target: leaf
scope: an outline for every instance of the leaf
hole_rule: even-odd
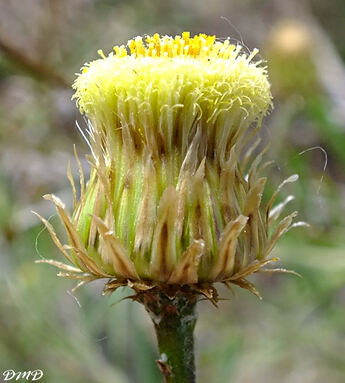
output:
[[[204,296],[216,307],[218,307],[217,304],[219,298],[218,297],[218,293],[216,288],[211,284],[197,284],[192,286],[193,290],[194,290]]]
[[[74,248],[78,248],[84,250],[85,253],[87,251],[86,250],[79,236],[65,209],[65,205],[63,203],[59,198],[52,194],[48,195],[44,195],[43,198],[52,202],[55,204],[58,214],[61,219],[61,220],[64,225],[72,245]]]
[[[296,222],[290,225],[290,226],[287,231],[288,231],[293,228],[298,227],[308,227],[308,228],[312,226],[308,223],[303,221],[299,221],[297,222]]]
[[[154,283],[150,282],[138,281],[134,281],[128,280],[127,283],[127,285],[135,290],[146,291],[150,290],[156,287],[157,285]]]
[[[109,277],[95,262],[92,258],[88,256],[87,252],[80,238],[78,233],[65,210],[65,206],[60,199],[53,195],[45,195],[44,198],[51,201],[55,204],[59,216],[65,228],[69,238],[72,245],[71,247],[75,252],[78,260],[80,264],[81,268],[90,273],[96,275],[103,277]]]
[[[88,283],[92,281],[93,280],[88,281],[90,280],[82,280],[84,281],[80,281],[71,291],[72,293],[76,292],[79,288]]]
[[[56,276],[63,277],[71,279],[75,279],[85,281],[87,282],[92,281],[99,278],[95,277],[97,276],[87,274],[81,275],[79,273],[79,275],[68,273],[63,272],[59,272]]]
[[[77,200],[77,193],[75,183],[72,175],[71,168],[71,164],[69,160],[67,170],[67,175],[68,179],[70,182],[72,188],[73,196],[73,206],[74,210],[76,208]]]
[[[83,170],[78,154],[76,147],[76,145],[73,145],[73,146],[75,157],[76,158],[79,170],[80,181],[81,193],[81,194],[80,198],[83,203],[85,196],[85,179]]]
[[[278,261],[278,258],[271,258],[269,259],[262,260],[260,261],[256,260],[254,261],[246,267],[226,280],[231,282],[235,280],[241,279],[248,276],[249,275],[258,271],[263,266],[272,262]]]
[[[164,282],[168,280],[173,270],[176,259],[176,226],[177,212],[175,204],[178,197],[177,192],[173,186],[169,186],[164,192],[160,200],[157,213],[157,221],[153,236],[152,244],[151,263],[151,269],[150,271],[152,278]]]
[[[134,265],[123,248],[121,243],[109,229],[105,224],[98,216],[92,215],[96,223],[99,232],[104,242],[105,247],[108,252],[109,257],[112,261],[114,268],[115,272],[119,277],[124,278],[140,279],[137,273]]]
[[[249,183],[253,183],[251,182],[255,181],[256,175],[258,173],[257,169],[262,160],[262,158],[265,153],[268,149],[270,145],[271,144],[267,144],[256,157],[253,161],[248,171],[248,179]]]
[[[198,282],[198,268],[201,256],[203,255],[205,245],[202,240],[194,240],[193,242],[185,252],[179,260],[178,264],[175,267],[167,283],[172,284],[193,284]]]
[[[236,285],[251,292],[261,300],[262,300],[262,298],[260,294],[253,284],[247,280],[243,278],[239,278],[241,279],[231,281],[231,283]]]
[[[74,264],[76,264],[75,263],[70,255],[71,254],[68,254],[64,247],[61,243],[56,234],[53,227],[47,220],[37,213],[33,211],[31,212],[36,215],[42,222],[45,226],[50,234],[51,237],[54,243],[65,257],[67,260]]]
[[[270,225],[276,221],[279,217],[285,206],[291,201],[295,199],[295,197],[291,195],[284,200],[284,201],[280,203],[271,210],[269,214],[269,222],[268,220],[269,225]]]
[[[286,179],[281,183],[273,194],[266,207],[266,213],[267,221],[270,214],[270,211],[278,193],[279,193],[283,186],[287,184],[288,183],[296,182],[297,181],[299,177],[298,174],[293,174],[295,175],[292,175]]]
[[[228,223],[223,232],[221,240],[220,239],[218,258],[216,263],[211,272],[211,277],[217,280],[223,279],[225,275],[230,275],[232,271],[234,266],[237,243],[237,239],[240,234],[244,228],[248,220],[248,217],[241,215],[234,220]]]
[[[270,253],[281,236],[285,233],[286,233],[290,226],[292,221],[297,215],[297,211],[295,211],[280,221],[277,227],[271,237],[268,243],[264,252],[265,257],[266,256]]]
[[[301,278],[303,278],[302,275],[297,272],[293,270],[289,270],[284,268],[276,268],[272,269],[261,269],[256,272],[265,273],[286,273],[295,275]]]
[[[70,272],[83,273],[83,271],[78,268],[65,264],[64,263],[53,260],[46,259],[42,259],[40,260],[36,260],[35,263],[45,263],[50,264],[60,269]]]
[[[103,290],[102,295],[103,295],[114,292],[115,291],[120,287],[121,287],[127,286],[127,280],[117,280],[112,279],[107,283],[106,284]]]
[[[157,196],[156,187],[152,183],[156,178],[155,169],[150,154],[147,154],[143,172],[144,176],[142,194],[136,226],[135,233],[134,252],[142,251],[142,254],[150,250],[152,239],[153,231],[156,215],[156,202]]]
[[[244,173],[245,171],[249,160],[255,150],[260,143],[261,142],[261,138],[259,137],[252,143],[245,153],[241,162],[241,168]]]
[[[243,214],[246,216],[248,216],[252,214],[259,208],[261,201],[262,195],[267,178],[263,177],[257,180],[253,186],[249,191],[246,198]]]

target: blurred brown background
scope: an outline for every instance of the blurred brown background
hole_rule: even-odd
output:
[[[194,33],[204,32],[221,38],[228,36],[252,49],[258,47],[269,68],[276,108],[264,122],[263,136],[273,142],[266,157],[277,161],[269,172],[271,192],[287,176],[298,172],[300,181],[285,188],[281,198],[289,194],[297,196],[289,207],[300,211],[300,219],[311,223],[311,228],[296,228],[285,237],[275,251],[285,267],[294,269],[303,275],[303,279],[285,275],[260,275],[252,278],[264,297],[262,303],[248,293],[236,289],[235,294],[220,290],[226,299],[217,310],[205,301],[199,304],[200,318],[196,329],[199,383],[229,383],[274,382],[287,383],[340,383],[345,381],[345,202],[345,2],[341,0],[241,0],[166,0],[0,0],[0,311],[0,381],[4,370],[24,371],[39,368],[44,372],[44,383],[81,382],[156,383],[161,379],[154,361],[157,356],[152,327],[142,307],[128,301],[116,303],[130,292],[125,290],[105,298],[100,297],[102,283],[96,283],[80,290],[75,298],[69,293],[74,283],[56,278],[56,272],[48,266],[33,264],[39,256],[60,258],[49,237],[30,210],[34,210],[57,223],[53,207],[41,198],[42,194],[54,192],[69,204],[71,196],[66,175],[67,162],[71,160],[75,176],[77,168],[73,158],[73,142],[82,154],[88,151],[75,126],[75,120],[85,126],[72,101],[71,83],[84,62],[97,58],[97,48],[109,52],[115,44],[122,44],[133,36],[157,32],[172,35],[188,30]]]

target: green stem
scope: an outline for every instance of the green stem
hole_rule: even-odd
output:
[[[197,318],[195,310],[196,305],[196,301],[195,297],[185,296],[177,296],[170,298],[162,292],[146,296],[143,302],[153,322],[156,332],[160,354],[160,358],[157,362],[165,378],[165,383],[195,383],[194,345],[194,330]]]

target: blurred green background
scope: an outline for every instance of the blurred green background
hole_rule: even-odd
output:
[[[248,293],[235,288],[235,295],[220,288],[221,295],[229,300],[222,301],[218,310],[205,301],[199,304],[200,315],[196,331],[198,382],[268,383],[341,383],[345,381],[345,139],[345,2],[341,0],[242,0],[165,0],[0,0],[0,212],[0,381],[4,370],[11,369],[18,371],[41,369],[44,373],[43,382],[94,383],[153,383],[162,381],[154,359],[158,358],[152,326],[143,308],[135,303],[119,300],[131,292],[126,289],[101,299],[102,283],[94,283],[79,290],[74,297],[70,292],[73,282],[56,277],[56,270],[47,265],[33,264],[40,256],[61,259],[48,234],[30,211],[34,210],[57,223],[53,207],[41,198],[42,194],[54,192],[71,206],[71,194],[66,175],[67,161],[72,160],[73,173],[77,177],[77,168],[73,158],[73,142],[82,154],[88,151],[75,126],[75,120],[85,126],[72,101],[70,85],[83,63],[97,57],[98,47],[109,53],[114,44],[124,43],[133,36],[152,33],[175,34],[189,29],[192,33],[203,32],[245,43],[251,49],[259,47],[262,58],[267,59],[275,100],[275,109],[265,121],[262,133],[263,139],[273,141],[266,158],[276,160],[268,171],[271,191],[287,176],[298,172],[300,181],[285,187],[281,199],[292,193],[297,198],[288,205],[290,210],[298,209],[302,220],[311,223],[311,228],[295,228],[281,241],[275,251],[284,267],[293,269],[303,275],[302,279],[289,275],[255,275],[252,279],[264,297],[262,302]]]

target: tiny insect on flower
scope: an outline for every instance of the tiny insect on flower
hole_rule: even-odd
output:
[[[261,62],[253,60],[258,51],[246,54],[240,45],[232,45],[229,39],[218,41],[215,37],[202,34],[192,37],[186,32],[180,36],[172,37],[156,35],[131,39],[126,46],[114,47],[114,52],[106,56],[100,51],[101,58],[85,65],[74,83],[74,97],[80,110],[88,119],[87,138],[92,154],[88,159],[91,165],[90,178],[86,185],[81,177],[81,194],[70,217],[61,201],[56,196],[47,196],[55,205],[69,238],[69,245],[63,245],[48,222],[42,218],[54,241],[64,255],[74,266],[48,261],[61,269],[60,275],[80,280],[82,284],[97,278],[110,278],[104,291],[112,291],[125,284],[143,291],[161,286],[189,286],[215,300],[214,282],[232,283],[258,294],[255,287],[245,278],[276,259],[269,256],[280,236],[292,225],[295,212],[278,221],[284,202],[272,210],[276,192],[265,207],[261,201],[266,179],[260,175],[262,153],[252,160],[252,154],[258,144],[257,135],[264,117],[272,107],[272,98],[266,69]],[[282,184],[295,181],[298,177],[292,176]],[[76,188],[69,172],[76,200]]]

